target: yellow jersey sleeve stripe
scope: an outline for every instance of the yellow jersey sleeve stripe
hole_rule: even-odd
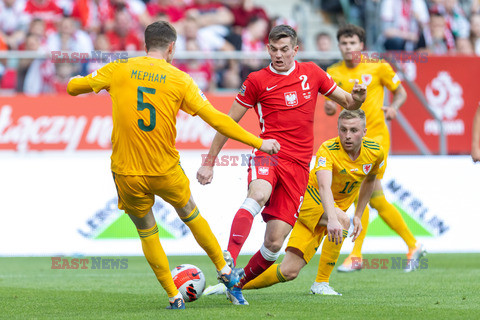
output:
[[[335,142],[329,145],[327,145],[327,149],[330,150],[338,150],[340,149],[340,145],[339,142]]]
[[[374,145],[379,146],[379,143],[376,142],[371,140],[364,140],[363,143],[364,144]]]

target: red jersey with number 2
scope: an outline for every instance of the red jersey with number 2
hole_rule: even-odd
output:
[[[318,92],[326,96],[330,95],[337,86],[331,77],[314,63],[310,62],[299,63],[295,61],[294,65],[289,71],[280,73],[274,69],[271,65],[249,75],[245,81],[236,97],[236,101],[246,108],[254,108],[259,118],[262,139],[276,139],[282,147],[278,155],[279,159],[287,159],[308,167],[313,154],[313,132],[314,114]]]

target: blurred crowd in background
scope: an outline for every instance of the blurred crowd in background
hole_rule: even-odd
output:
[[[268,7],[259,6],[260,1],[246,0],[70,0],[0,0],[0,51],[28,51],[48,53],[53,51],[90,53],[95,50],[103,52],[144,50],[143,35],[146,25],[158,20],[168,20],[174,25],[178,33],[176,52],[191,51],[202,52],[223,51],[264,52],[269,30],[275,25],[286,23],[296,27],[299,23],[290,16],[273,16],[268,14]],[[368,50],[422,51],[437,55],[457,54],[468,55],[480,55],[480,0],[437,0],[433,1],[417,0],[345,0],[321,1],[306,1],[323,24],[335,27],[347,23],[353,23],[364,27],[374,40]],[[50,59],[9,57],[0,59],[0,90],[34,94],[64,92],[69,78],[77,74],[87,75],[103,65],[100,61],[80,63],[55,63]],[[229,59],[218,60],[191,59],[187,60],[174,60],[174,64],[191,75],[202,90],[229,89],[238,89],[248,74],[265,66],[267,61],[256,59],[243,60]],[[315,51],[322,52],[337,51],[335,34],[331,32],[320,32],[314,35]],[[369,7],[373,2],[378,24],[374,29],[369,21]],[[336,61],[323,59],[319,64],[324,68]],[[304,50],[302,35],[300,32],[300,50]]]

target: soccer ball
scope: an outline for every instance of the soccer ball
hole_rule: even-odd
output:
[[[172,276],[175,284],[179,291],[182,295],[185,302],[191,302],[196,300],[200,298],[205,288],[205,277],[202,271],[197,267],[193,265],[189,264],[183,264],[178,266],[171,271]]]

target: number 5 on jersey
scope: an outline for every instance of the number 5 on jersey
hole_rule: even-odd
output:
[[[143,119],[138,119],[138,125],[140,129],[147,132],[151,131],[155,128],[156,124],[156,111],[153,105],[149,103],[147,103],[143,101],[144,95],[144,93],[149,94],[155,94],[157,89],[145,87],[138,87],[137,92],[137,110],[139,111],[143,111],[144,109],[148,109],[150,114],[150,123],[147,127]]]

